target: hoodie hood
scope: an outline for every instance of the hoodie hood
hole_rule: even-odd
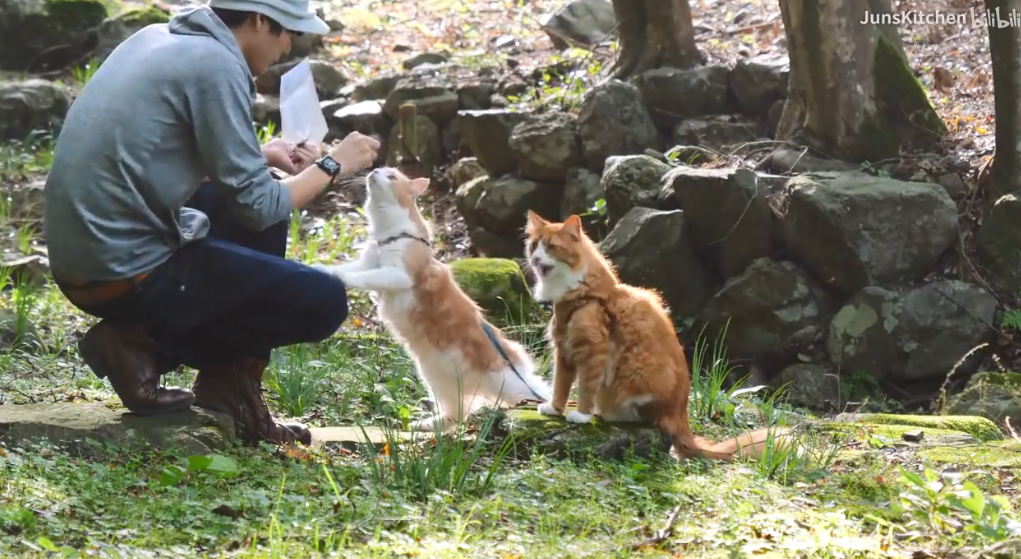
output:
[[[248,65],[240,49],[233,31],[222,22],[208,6],[198,5],[184,8],[171,18],[168,24],[170,34],[200,36],[204,36],[212,38],[223,45],[248,69]]]

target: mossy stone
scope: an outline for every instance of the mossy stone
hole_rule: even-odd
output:
[[[900,414],[855,414],[845,413],[837,416],[834,421],[838,423],[853,423],[877,426],[908,426],[950,432],[955,431],[969,434],[981,442],[1003,440],[1003,434],[992,421],[983,417],[963,415],[947,415],[935,416]]]
[[[455,261],[450,264],[455,280],[466,293],[481,307],[494,322],[502,325],[523,323],[528,316],[533,305],[533,301],[524,276],[518,264],[514,260],[497,258],[466,258]]]
[[[546,416],[539,413],[535,405],[526,407],[494,411],[500,415],[498,433],[504,437],[513,436],[517,441],[514,452],[518,457],[525,458],[533,452],[557,458],[584,461],[593,458],[604,460],[622,460],[630,456],[641,458],[664,457],[670,455],[670,440],[651,426],[640,423],[608,423],[597,418],[585,424],[569,423],[564,416]]]
[[[1021,422],[1021,373],[1011,372],[980,372],[971,377],[963,391],[948,398],[947,412],[980,416],[1001,424],[1006,417],[1010,417],[1016,424]]]
[[[98,43],[91,55],[92,59],[100,62],[106,59],[114,49],[133,34],[150,25],[168,23],[170,18],[166,13],[151,7],[129,9],[117,15],[106,20],[99,31]]]
[[[877,414],[841,414],[832,421],[819,422],[819,430],[844,433],[856,438],[860,438],[858,430],[867,426],[871,435],[891,446],[911,449],[921,459],[937,464],[949,464],[972,467],[1009,468],[1014,469],[1021,468],[1021,443],[1012,439],[1004,439],[994,424],[984,418],[969,416],[932,416]],[[838,460],[848,466],[862,465],[878,453],[874,450],[844,450],[839,453]],[[902,436],[907,432],[918,431],[920,427],[924,437],[916,443],[905,441]]]
[[[875,55],[873,77],[875,84],[876,113],[866,116],[861,137],[869,143],[868,149],[873,160],[896,155],[898,147],[904,139],[909,139],[930,142],[948,131],[945,123],[933,106],[923,86],[914,73],[904,55],[885,35],[879,33]]]
[[[11,13],[4,12],[3,20],[0,24],[0,68],[11,70],[24,70],[37,62],[37,56],[49,49],[61,47],[47,54],[46,62],[55,65],[71,61],[58,58],[72,56],[72,51],[77,51],[75,55],[81,54],[75,45],[88,39],[109,15],[106,5],[101,0],[44,0],[40,2],[27,2]]]
[[[921,451],[918,456],[933,462],[951,464],[969,467],[1002,468],[1021,469],[1021,443],[1012,439],[1011,440],[993,441],[978,445],[954,446],[937,446]]]
[[[127,24],[141,28],[149,25],[169,22],[170,16],[162,11],[151,7],[146,7],[142,8],[131,8],[115,17]]]

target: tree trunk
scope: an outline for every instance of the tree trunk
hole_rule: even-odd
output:
[[[1021,96],[1021,29],[1009,19],[1009,13],[1021,13],[1021,0],[985,0],[985,6],[989,18],[988,27],[994,94],[996,152],[991,171],[992,178],[990,192],[993,201],[1005,194],[1021,194],[1021,117],[1019,113],[1018,100]],[[997,27],[997,20],[1005,22],[1002,27]]]
[[[688,0],[613,0],[614,13],[618,22],[621,52],[614,78],[625,79],[648,70],[664,66],[680,68],[689,68],[702,64],[703,59],[695,44],[692,20]]]
[[[780,0],[780,6],[790,54],[790,70],[788,98],[777,131],[777,139],[806,144],[832,157],[859,162],[895,157],[903,147],[926,147],[934,145],[947,130],[909,66],[894,25],[861,24],[867,15],[871,18],[890,11],[890,0]]]

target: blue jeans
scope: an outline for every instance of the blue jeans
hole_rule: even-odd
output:
[[[286,220],[261,231],[248,230],[234,215],[223,198],[210,183],[204,183],[186,206],[205,212],[210,220],[210,235],[181,248],[167,261],[156,268],[128,294],[100,304],[80,307],[87,314],[114,322],[140,324],[162,348],[159,370],[168,371],[182,364],[198,369],[226,363],[242,357],[268,360],[273,349],[294,344],[324,340],[337,331],[349,313],[346,289],[340,280],[285,257],[289,224]]]

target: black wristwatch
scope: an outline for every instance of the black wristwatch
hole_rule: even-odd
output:
[[[315,163],[319,168],[331,176],[334,180],[341,171],[341,166],[338,162],[328,155],[325,155],[315,162]]]

